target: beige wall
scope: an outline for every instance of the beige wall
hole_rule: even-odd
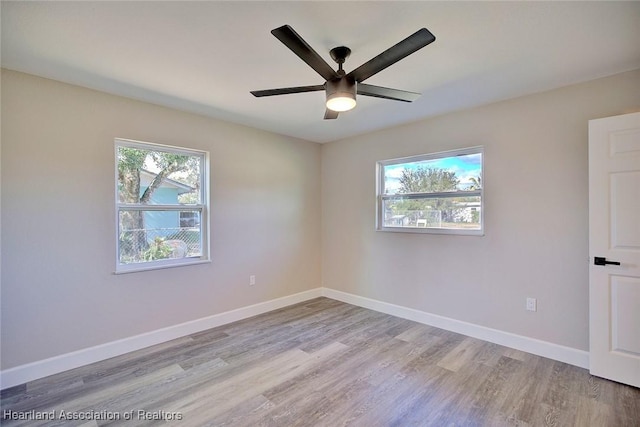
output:
[[[587,121],[591,119],[619,114],[640,109],[640,70],[451,114],[408,125],[324,145],[322,151],[323,285],[334,289],[583,350],[588,349],[588,205]],[[375,161],[473,146],[485,146],[485,237],[374,232],[375,210]],[[538,312],[525,311],[525,297],[538,298]]]
[[[320,287],[320,145],[315,144],[14,72],[2,70],[2,369],[13,367],[260,302]],[[209,150],[211,157],[211,245],[212,263],[114,276],[115,258],[114,167],[114,138],[118,137]],[[256,274],[257,285],[248,287],[249,274]]]
[[[640,109],[640,70],[590,82],[444,116],[333,143],[319,145],[14,72],[2,70],[2,242],[2,370],[317,287],[326,287],[584,350],[588,348],[587,120]],[[114,158],[113,139],[118,137],[203,149],[211,153],[212,263],[208,264],[115,276]],[[485,237],[444,236],[375,232],[375,161],[476,145],[485,145]],[[538,297],[538,313],[523,310],[526,296]],[[248,287],[248,275],[257,275],[257,286]]]

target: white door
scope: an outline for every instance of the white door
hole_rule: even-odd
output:
[[[590,306],[590,370],[593,375],[640,387],[640,113],[622,115],[589,121],[589,150]]]

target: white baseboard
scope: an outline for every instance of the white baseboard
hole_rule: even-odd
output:
[[[409,308],[335,290],[327,288],[322,288],[322,295],[329,298],[425,324],[515,349],[552,359],[583,368],[589,369],[589,353],[585,351],[503,331],[490,328]]]
[[[311,290],[233,310],[115,341],[61,355],[8,369],[0,372],[0,389],[6,388],[117,356],[240,320],[322,296],[410,320],[469,336],[588,369],[589,365],[589,353],[584,351],[449,318],[327,288],[317,288]]]
[[[158,344],[257,315],[322,296],[322,288],[317,288],[311,290],[233,310],[134,336],[65,354],[8,369],[0,372],[0,388],[3,389],[96,362]]]

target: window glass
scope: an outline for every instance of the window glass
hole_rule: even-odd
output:
[[[483,229],[482,177],[483,171],[483,154],[481,146],[468,149],[442,153],[421,155],[408,158],[383,161],[378,163],[378,230],[405,231],[468,234],[481,234]]]
[[[118,259],[116,271],[130,271],[186,264],[208,259],[205,220],[207,214],[205,177],[207,156],[205,152],[124,140],[116,140],[116,198],[118,229],[117,250]]]

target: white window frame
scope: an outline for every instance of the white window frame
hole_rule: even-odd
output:
[[[115,215],[116,265],[115,274],[136,272],[206,263],[210,263],[209,224],[209,153],[206,151],[120,138],[116,138],[114,142],[115,174]],[[137,148],[147,150],[168,152],[176,154],[201,157],[200,184],[200,204],[154,204],[120,203],[118,189],[118,147]],[[120,238],[120,212],[128,210],[153,211],[178,211],[191,210],[200,212],[200,223],[201,255],[196,257],[174,258],[127,264],[120,263]]]
[[[376,231],[428,234],[444,234],[455,235],[484,236],[485,231],[484,222],[485,215],[484,202],[484,146],[478,146],[466,148],[386,160],[378,161],[376,165]],[[481,154],[482,161],[481,166],[481,179],[483,183],[480,190],[474,190],[431,193],[422,193],[384,194],[384,168],[392,165],[432,160],[469,154]],[[384,225],[384,201],[396,199],[424,199],[458,197],[468,197],[471,196],[480,196],[480,229],[475,229],[424,227],[396,227]]]

